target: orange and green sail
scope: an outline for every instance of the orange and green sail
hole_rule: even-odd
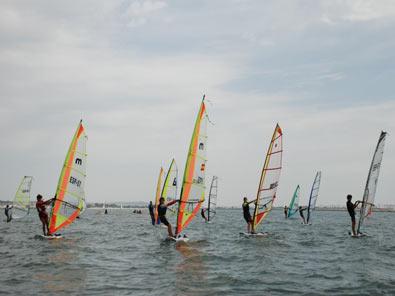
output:
[[[262,171],[256,199],[253,220],[253,227],[254,231],[256,228],[264,219],[268,215],[272,208],[278,186],[282,165],[282,154],[283,150],[282,141],[282,131],[279,125],[277,124],[274,131],[266,156]]]
[[[56,192],[56,198],[50,214],[49,232],[52,234],[64,227],[65,227],[72,223],[80,213],[81,209],[84,207],[85,193],[84,191],[86,175],[86,158],[87,160],[86,147],[87,137],[84,131],[84,128],[81,121],[80,121],[71,143],[65,159],[63,167],[60,175]]]
[[[161,196],[161,192],[162,182],[164,171],[162,167],[161,166],[160,170],[157,183],[156,194],[155,201],[154,210],[155,226],[158,222],[158,210],[159,200]]]
[[[179,202],[176,229],[175,235],[180,234],[196,215],[205,199],[205,168],[207,159],[206,158],[206,148],[207,136],[206,132],[207,128],[207,118],[206,109],[204,101],[205,97],[203,97],[195,124],[188,152]]]

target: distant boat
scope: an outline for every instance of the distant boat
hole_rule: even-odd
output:
[[[282,138],[283,134],[279,125],[277,124],[274,131],[266,156],[259,183],[252,222],[252,229],[256,231],[257,226],[265,219],[272,209],[278,187],[282,165],[282,159],[283,147]]]
[[[307,217],[306,222],[307,224],[311,223],[312,211],[315,209],[316,203],[318,196],[321,180],[321,171],[318,171],[316,174],[311,190],[308,207],[307,208]]]
[[[180,237],[181,233],[193,219],[199,211],[201,206],[205,199],[205,168],[207,160],[206,157],[207,132],[206,134],[208,120],[204,101],[206,96],[203,97],[196,120],[188,152],[180,196],[178,204],[177,222],[175,232],[176,237]]]
[[[13,201],[12,214],[12,218],[16,219],[20,219],[24,217],[29,214],[30,208],[30,203],[31,189],[33,177],[31,176],[24,176],[18,188]]]
[[[369,171],[366,183],[362,202],[363,201],[362,205],[360,209],[360,214],[358,223],[357,232],[359,234],[364,221],[366,217],[368,217],[371,213],[372,207],[374,206],[375,196],[381,166],[384,150],[385,141],[387,133],[382,131],[379,138],[373,157]]]
[[[293,196],[289,205],[287,216],[289,218],[293,216],[298,210],[299,204],[299,199],[300,187],[298,184],[294,192]]]
[[[67,226],[73,222],[80,213],[81,209],[84,207],[85,193],[84,191],[86,175],[86,158],[87,160],[86,147],[87,137],[85,133],[82,121],[80,121],[69,148],[61,172],[56,192],[56,199],[51,210],[50,215],[49,230],[50,234],[54,234],[59,230]]]

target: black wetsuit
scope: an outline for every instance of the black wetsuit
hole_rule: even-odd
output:
[[[351,201],[347,201],[346,206],[347,204],[347,209],[351,218],[351,219],[354,223],[355,219],[355,212],[354,205]]]
[[[306,208],[303,208],[299,210],[299,212],[300,216],[304,219],[305,218],[303,212],[304,210],[305,212]]]
[[[10,213],[8,212],[10,211],[12,207],[6,207],[5,210],[5,214],[7,217],[7,222],[10,222],[12,219],[12,217]]]
[[[159,219],[164,225],[168,226],[169,224],[168,219],[167,221],[166,216],[167,206],[164,204],[159,204],[158,207],[158,215]]]
[[[201,214],[202,218],[206,220],[205,211],[204,209],[201,209]]]
[[[155,225],[155,219],[154,210],[154,206],[150,203],[148,207],[150,216],[152,221],[152,225]]]
[[[252,219],[250,213],[249,207],[249,203],[247,202],[243,202],[242,209],[243,207],[243,214],[244,218],[247,223],[252,223]]]

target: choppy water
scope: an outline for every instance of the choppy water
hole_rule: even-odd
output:
[[[134,214],[129,210],[110,210],[109,215],[104,215],[102,210],[88,209],[82,218],[63,232],[65,238],[51,241],[35,238],[42,230],[35,212],[24,221],[0,222],[0,294],[19,295],[67,295],[264,295],[303,294],[318,295],[395,295],[395,215],[390,213],[376,213],[364,230],[372,236],[359,239],[351,238],[347,234],[350,220],[346,212],[316,212],[312,226],[301,225],[298,219],[284,220],[281,211],[273,211],[263,229],[271,234],[267,237],[250,239],[239,237],[239,232],[246,229],[241,210],[219,210],[214,224],[203,223],[199,216],[186,230],[191,242],[178,244],[161,240],[161,234],[167,231],[163,228],[152,230],[147,212],[142,215]]]

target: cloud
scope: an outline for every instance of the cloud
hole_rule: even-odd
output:
[[[164,8],[167,7],[167,3],[164,1],[156,1],[147,0],[143,1],[135,1],[131,2],[126,11],[126,14],[129,19],[129,26],[134,27],[142,25],[146,23],[149,16],[155,12]]]

